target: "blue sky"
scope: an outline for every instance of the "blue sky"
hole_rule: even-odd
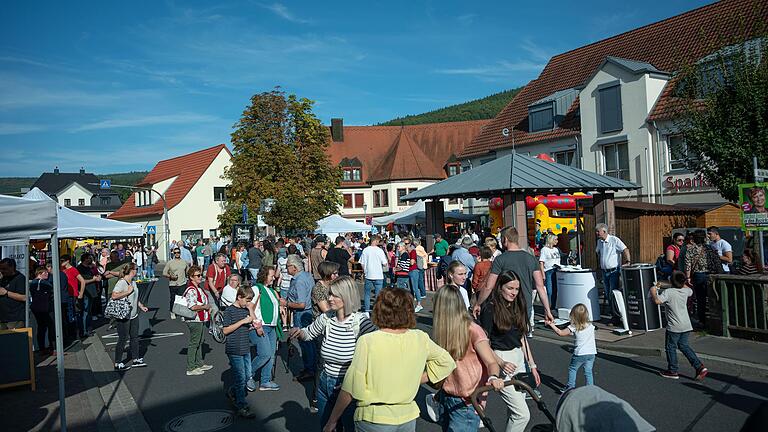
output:
[[[523,85],[536,77],[551,56],[710,3],[700,0],[623,2],[608,1],[494,2],[428,1],[287,2],[261,1],[58,1],[8,0],[0,4],[0,176],[37,176],[57,165],[64,171],[76,171],[80,166],[97,173],[150,169],[157,161],[228,141],[230,132],[251,95],[280,86],[285,90],[316,101],[315,112],[326,125],[332,117],[344,117],[345,124],[366,125],[451,105]]]

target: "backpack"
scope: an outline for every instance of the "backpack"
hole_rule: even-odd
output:
[[[369,314],[366,312],[357,312],[353,314],[351,326],[356,340],[359,336],[360,330],[360,324],[363,318],[369,318]],[[325,314],[328,318],[325,324],[324,334],[328,334],[330,330],[331,324],[332,319],[334,315],[331,311]]]
[[[673,270],[673,266],[666,260],[666,254],[660,254],[656,261],[655,265],[657,273],[665,278],[669,278],[672,274]]]

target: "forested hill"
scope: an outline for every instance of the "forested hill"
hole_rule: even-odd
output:
[[[463,103],[442,108],[422,114],[411,115],[395,119],[379,124],[389,126],[410,125],[430,123],[440,123],[460,121],[488,119],[494,118],[522,88],[517,88],[498,93],[479,99]]]

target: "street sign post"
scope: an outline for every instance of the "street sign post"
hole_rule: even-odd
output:
[[[109,179],[102,179],[99,181],[100,189],[111,189],[111,180]]]

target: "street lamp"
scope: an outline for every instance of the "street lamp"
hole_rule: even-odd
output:
[[[367,203],[363,203],[364,217],[364,223],[367,223],[367,207],[368,207]]]
[[[133,190],[137,190],[153,192],[157,194],[163,203],[163,219],[165,235],[165,241],[164,241],[166,249],[165,252],[166,258],[170,252],[169,245],[169,227],[168,212],[167,203],[164,195],[150,187],[140,187],[136,186],[120,185],[110,184],[110,188],[123,188]],[[88,183],[91,185],[101,186],[101,183]]]

